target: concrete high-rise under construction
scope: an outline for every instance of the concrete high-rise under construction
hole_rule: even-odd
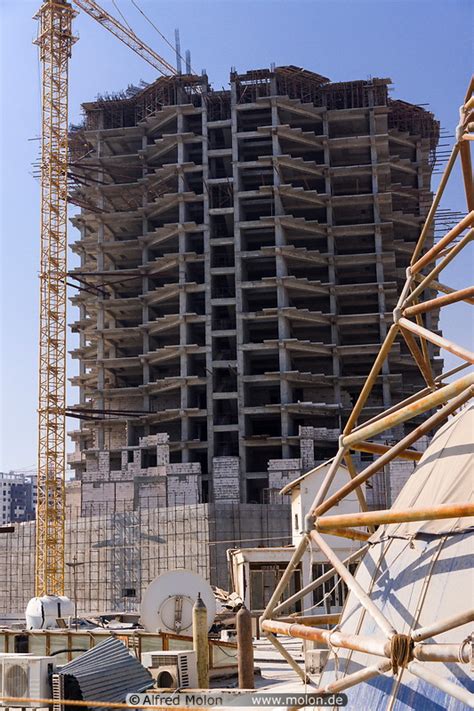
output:
[[[313,442],[316,461],[334,454],[340,430],[362,386],[383,338],[431,197],[430,180],[439,127],[432,114],[418,106],[390,98],[388,78],[335,83],[315,73],[291,66],[238,73],[231,72],[229,91],[213,91],[205,75],[162,78],[144,88],[85,104],[85,125],[72,134],[74,200],[83,210],[73,221],[81,235],[72,248],[81,258],[74,275],[81,290],[72,298],[81,313],[72,328],[79,336],[79,374],[71,380],[80,387],[81,428],[72,434],[77,449],[69,460],[92,497],[134,498],[124,483],[134,477],[152,493],[166,474],[204,500],[260,501],[268,483],[268,461],[300,458],[302,428]],[[401,341],[392,363],[385,366],[370,399],[373,416],[419,389],[421,376],[407,357],[407,345]],[[438,375],[441,363],[430,350],[433,372]]]

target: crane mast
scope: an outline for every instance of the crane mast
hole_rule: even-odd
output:
[[[76,40],[72,33],[72,22],[77,13],[72,4],[64,0],[45,0],[35,17],[40,22],[36,43],[39,47],[42,70],[42,114],[41,177],[40,312],[39,351],[38,450],[35,581],[35,597],[47,595],[64,596],[65,547],[65,416],[66,396],[67,210],[68,172],[68,69],[72,46]],[[177,74],[176,69],[138,38],[134,32],[124,26],[92,0],[73,0],[74,4],[96,20],[162,74]]]
[[[66,321],[67,223],[68,115],[68,65],[74,38],[72,34],[72,20],[76,13],[69,3],[58,0],[46,0],[36,16],[39,21],[39,31],[36,43],[39,47],[42,67],[42,105],[40,271],[39,395],[38,408],[38,453],[35,593],[38,597],[47,594],[60,595],[64,594],[65,468]]]

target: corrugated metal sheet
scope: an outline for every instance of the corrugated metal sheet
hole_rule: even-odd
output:
[[[474,543],[474,527],[466,528],[466,519],[382,526],[371,539],[372,544],[357,570],[356,579],[397,631],[406,634],[419,627],[431,624],[473,607],[474,585],[472,570]],[[473,479],[473,447],[472,438],[474,410],[469,407],[447,423],[437,434],[414,473],[399,497],[394,508],[426,507],[431,504],[468,501]],[[425,709],[432,711],[466,711],[464,704],[403,669],[398,679],[389,673],[346,690],[350,711],[409,711]],[[378,657],[338,648],[337,656],[331,653],[322,677],[322,684],[377,663]],[[382,641],[382,633],[354,596],[349,593],[339,629],[347,633],[366,635]],[[469,691],[474,692],[474,682],[467,665],[454,663],[422,662],[427,669]],[[473,630],[471,623],[435,636],[425,642],[461,644]]]
[[[125,645],[118,639],[111,637],[89,650],[61,668],[58,672],[60,676],[64,677],[65,698],[72,700],[124,702],[128,693],[142,692],[153,685],[153,677],[142,665],[135,656],[129,653]]]

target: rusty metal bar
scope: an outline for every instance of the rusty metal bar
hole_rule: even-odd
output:
[[[357,476],[357,471],[353,462],[352,457],[349,451],[346,451],[344,457],[351,480]],[[361,487],[357,487],[355,491],[357,496],[360,508],[364,511],[368,510],[366,499],[363,491]]]
[[[335,681],[333,681],[326,685],[317,689],[315,693],[335,693],[342,691],[362,682],[366,682],[382,674],[391,670],[392,666],[391,661],[382,661],[374,665],[369,666]]]
[[[459,290],[447,295],[428,300],[406,308],[403,312],[403,316],[407,318],[414,315],[424,313],[431,310],[462,301],[466,298],[474,298],[474,286],[472,286],[467,288]]]
[[[355,450],[379,455],[388,452],[391,448],[390,446],[377,443],[363,441],[355,444],[350,448]],[[422,452],[415,450],[410,450],[408,449],[398,454],[398,458],[416,462],[420,460],[423,454]]]
[[[473,175],[470,148],[469,142],[465,141],[461,141],[460,146],[460,156],[467,204],[469,210],[474,210],[474,192]]]
[[[469,112],[469,111],[474,110],[474,97],[470,97],[466,102],[463,108],[464,108],[464,111]]]
[[[414,641],[422,641],[457,627],[474,621],[474,610],[472,609],[466,612],[463,612],[443,620],[434,622],[433,624],[418,628],[411,633],[411,635]]]
[[[434,279],[431,284],[432,284],[432,288],[445,294],[452,294],[456,292],[456,289],[449,286]],[[465,302],[469,304],[474,305],[474,299],[470,298],[465,298]],[[417,279],[421,276],[417,275]]]
[[[296,623],[288,623],[272,620],[266,620],[262,622],[262,629],[266,632],[312,641],[316,641],[334,647],[340,647],[353,650],[384,657],[390,656],[390,642],[376,639],[368,636],[346,634],[335,630],[327,630],[311,627]]]
[[[402,335],[428,387],[434,389],[435,385],[431,370],[428,365],[424,355],[420,350],[415,340],[411,334],[402,329],[401,330]]]
[[[350,528],[339,528],[335,527],[325,531],[326,534],[335,536],[347,538],[352,540],[356,540],[360,541],[365,542],[370,538],[371,534],[365,532]]]
[[[397,457],[399,452],[403,451],[425,434],[441,423],[458,408],[471,398],[474,391],[472,385],[451,402],[433,415],[407,435],[390,449],[391,450],[380,456],[378,460],[369,465],[365,470],[358,474],[357,478],[343,486],[339,491],[335,493],[316,509],[313,515],[321,515],[338,503],[358,485],[364,482],[376,473],[392,460]]]
[[[267,625],[267,622],[262,622],[262,630],[264,631],[265,635],[291,667],[302,680],[304,684],[309,680],[306,674],[296,662],[291,655],[279,641],[273,633],[264,630],[263,625]]]
[[[372,389],[374,383],[398,333],[398,328],[397,324],[392,324],[387,334],[380,350],[376,358],[362,390],[343,431],[343,435],[350,433]]]
[[[447,663],[459,663],[468,664],[471,660],[471,656],[470,651],[471,647],[470,643],[444,644],[426,644],[416,645],[413,650],[413,657],[419,661],[431,661]]]
[[[354,433],[358,431],[363,427],[374,422],[378,421],[384,417],[402,408],[402,407],[418,400],[425,395],[431,393],[432,389],[428,387],[406,398],[390,408],[368,420],[352,430]],[[462,363],[462,364],[435,377],[434,381],[436,384],[440,383],[447,378],[468,367],[471,365],[467,363]],[[356,443],[358,444],[352,445],[350,449],[357,449],[360,443]]]
[[[308,615],[309,616],[299,615],[289,616],[280,618],[276,621],[291,623],[296,623],[306,625],[314,625],[321,624],[336,625],[340,621],[341,613],[336,613],[334,614]]]
[[[273,614],[276,614],[319,587],[325,582],[334,576],[336,570],[332,568],[297,592],[274,608]],[[369,546],[364,546],[359,549],[343,560],[343,564],[346,565],[354,562],[363,557]]]
[[[472,210],[453,228],[440,240],[435,244],[420,258],[411,265],[411,274],[416,274],[428,264],[433,261],[440,252],[468,227],[472,227],[474,220],[474,210]]]
[[[433,222],[434,217],[449,177],[456,160],[459,150],[459,145],[456,143],[453,147],[450,157],[445,168],[435,195],[415,248],[411,261],[412,266],[416,262],[422,250],[429,230]]]
[[[396,523],[465,517],[474,515],[474,504],[452,503],[420,508],[413,508],[405,510],[397,510],[389,509],[376,511],[318,517],[315,522],[316,529],[329,534],[335,527],[375,525],[380,525]]]
[[[346,449],[341,446],[332,462],[328,471],[312,503],[309,516],[324,499],[334,478],[334,477],[341,462],[345,455]]]
[[[474,74],[471,78],[465,97],[464,102],[465,106],[470,99],[474,91]]]
[[[453,343],[444,337],[440,336],[429,330],[412,322],[402,316],[398,322],[403,331],[406,329],[417,335],[425,338],[441,348],[446,350],[470,363],[474,364],[474,353],[468,350],[463,347]]]
[[[349,589],[355,596],[360,603],[370,615],[382,632],[390,639],[396,632],[392,625],[377,607],[367,593],[365,592],[360,584],[349,571],[318,532],[314,530],[309,534],[336,570]]]
[[[428,378],[426,381],[429,386],[432,385],[434,386],[434,378],[427,341],[422,336],[420,339],[421,349],[424,361],[426,365],[426,370]],[[423,321],[421,315],[416,315],[415,319],[418,325],[423,326]]]
[[[261,618],[262,621],[269,617],[277,606],[281,596],[289,582],[293,573],[296,569],[300,562],[308,545],[308,540],[307,536],[303,536],[298,544],[286,569],[276,587]]]
[[[470,693],[467,689],[461,687],[435,672],[430,671],[426,666],[417,662],[413,661],[407,667],[411,673],[434,686],[442,691],[459,700],[466,705],[466,708],[473,708],[474,704],[474,694]]]
[[[355,442],[365,440],[406,421],[431,409],[434,408],[456,396],[474,384],[474,374],[469,374],[452,383],[448,384],[424,397],[412,404],[408,405],[372,424],[364,426],[355,433],[349,434],[343,437],[342,442],[343,446],[349,447]],[[408,322],[411,327],[411,322]]]
[[[415,275],[415,279],[421,279],[420,284],[409,294],[404,303],[407,304],[412,301],[423,292],[426,288],[435,287],[442,291],[442,286],[434,281],[435,277],[445,268],[462,249],[474,239],[474,229],[470,229],[461,240],[450,249],[448,254],[424,277],[420,274]]]

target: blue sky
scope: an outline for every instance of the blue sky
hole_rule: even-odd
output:
[[[230,67],[240,70],[268,66],[272,63],[300,65],[338,81],[380,76],[394,80],[392,96],[429,106],[449,133],[453,133],[473,64],[472,26],[474,2],[465,0],[139,0],[140,5],[168,39],[173,39],[175,26],[180,28],[182,52],[189,47],[195,71],[205,68],[215,88],[227,87]],[[31,45],[37,29],[33,17],[41,0],[0,0],[0,80],[2,97],[0,111],[1,326],[0,359],[1,384],[0,470],[35,468],[36,450],[39,212],[39,185],[32,175],[32,164],[38,158],[40,127],[40,70],[36,46]],[[142,79],[151,81],[155,78],[153,69],[82,12],[73,23],[79,39],[73,50],[70,75],[70,120],[80,120],[82,102],[91,100],[101,92],[121,89]],[[173,61],[170,49],[128,0],[115,1],[140,37],[168,60]],[[446,335],[465,344],[472,338],[472,324],[461,307],[441,323]],[[472,255],[466,255],[456,266],[444,273],[444,281],[453,285],[467,285],[473,268]],[[445,207],[465,210],[458,172],[446,196]],[[112,1],[100,0],[104,8],[116,15]],[[68,403],[75,402],[76,392],[69,388]],[[70,228],[69,241],[77,239],[74,228]],[[75,429],[77,421],[68,419],[68,429]],[[75,372],[75,363],[69,362],[69,377]]]

